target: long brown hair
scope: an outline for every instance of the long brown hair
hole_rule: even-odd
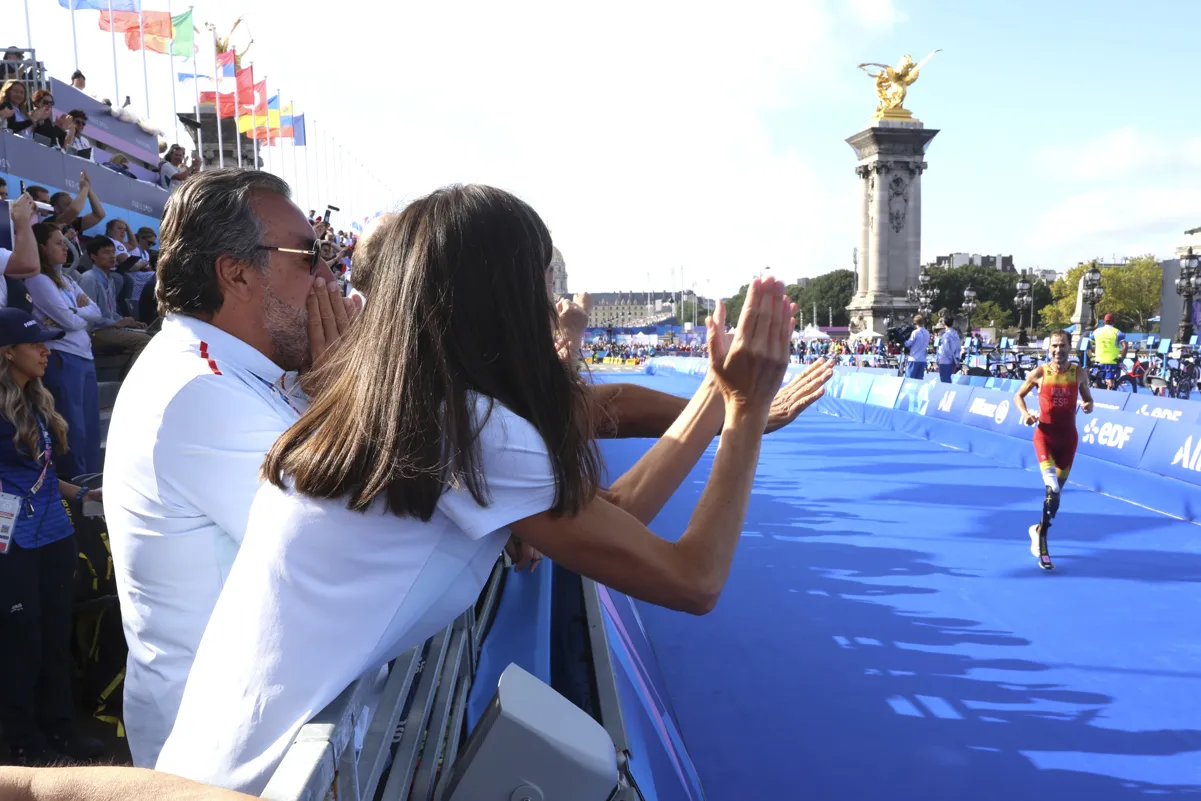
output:
[[[39,247],[39,259],[42,274],[46,274],[59,289],[66,289],[66,284],[61,271],[61,265],[51,264],[46,256],[44,248],[48,243],[54,232],[62,233],[61,227],[53,224],[39,222],[32,226],[36,242]]]
[[[363,512],[381,494],[392,514],[428,521],[447,486],[465,486],[482,507],[490,498],[483,473],[477,436],[486,419],[475,419],[473,394],[489,397],[531,423],[546,443],[556,484],[554,514],[573,515],[595,496],[602,467],[593,437],[590,398],[581,378],[556,355],[553,334],[554,310],[543,280],[553,252],[549,232],[537,214],[523,201],[498,189],[475,185],[444,188],[415,202],[375,230],[369,302],[315,378],[321,388],[307,412],[272,447],[263,466],[263,478],[282,488],[291,478],[297,491],[309,497],[346,499],[349,508]]]
[[[42,435],[33,412],[40,414],[50,433],[55,452],[62,453],[67,449],[67,422],[56,410],[53,397],[39,378],[29,378],[23,389],[14,381],[5,356],[12,346],[0,346],[0,394],[0,415],[9,420],[15,428],[13,443],[18,452],[28,453],[40,464],[43,454]]]

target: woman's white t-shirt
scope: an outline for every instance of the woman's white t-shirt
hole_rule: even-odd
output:
[[[474,603],[509,535],[506,525],[552,508],[556,484],[545,444],[533,426],[496,402],[480,433],[481,464],[491,498],[488,507],[480,507],[465,488],[445,491],[430,522],[399,518],[385,511],[379,501],[366,513],[349,512],[344,502],[314,500],[264,484],[252,506],[245,537],[199,647],[173,728],[155,768],[206,784],[260,794],[301,726],[329,703],[353,680],[433,636]],[[477,420],[483,421],[490,402],[484,397],[476,402]]]

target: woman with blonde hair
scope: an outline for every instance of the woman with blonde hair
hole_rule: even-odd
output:
[[[62,498],[100,501],[100,490],[86,490],[58,479],[51,455],[64,449],[68,427],[42,382],[50,352],[45,343],[62,338],[63,333],[42,328],[29,314],[16,308],[0,308],[0,726],[8,742],[12,765],[46,765],[99,756],[102,744],[77,732],[72,698],[70,642],[73,577],[78,554],[72,525]]]
[[[0,90],[0,126],[5,127],[14,132],[19,133],[33,126],[36,122],[29,103],[29,97],[25,84],[19,80],[8,80]]]

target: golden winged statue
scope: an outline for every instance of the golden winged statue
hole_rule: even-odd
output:
[[[218,53],[223,53],[228,52],[231,48],[230,42],[233,34],[242,23],[245,17],[240,16],[230,29],[227,35],[223,39],[218,35],[216,47]],[[241,60],[248,52],[254,41],[253,36],[245,47],[240,52],[235,49],[235,67],[241,70]],[[205,26],[211,30],[215,30],[215,26],[209,23]]]
[[[874,63],[859,64],[858,68],[862,69],[871,77],[875,79],[878,103],[874,119],[913,119],[911,112],[903,107],[908,88],[917,81],[921,69],[939,50],[935,50],[919,63],[915,63],[910,55],[905,54],[895,68],[886,64]],[[872,67],[880,68],[875,72],[870,71]]]

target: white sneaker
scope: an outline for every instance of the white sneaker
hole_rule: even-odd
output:
[[[1031,541],[1030,550],[1033,556],[1038,557],[1041,555],[1039,545],[1039,534],[1038,532],[1039,524],[1035,524],[1030,527],[1028,531]]]

